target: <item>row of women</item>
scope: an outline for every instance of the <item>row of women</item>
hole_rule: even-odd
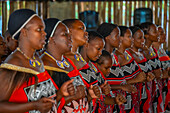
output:
[[[117,26],[116,24],[108,23],[101,24],[96,31],[86,32],[86,28],[83,22],[78,19],[68,19],[61,21],[55,18],[50,18],[43,20],[33,11],[29,9],[20,9],[15,11],[10,15],[8,23],[8,29],[2,38],[0,38],[0,59],[1,63],[0,68],[0,95],[0,113],[20,113],[24,112],[35,113],[47,113],[103,113],[159,113],[170,112],[170,84],[169,80],[170,74],[170,59],[162,47],[162,43],[164,43],[166,39],[165,33],[162,27],[156,26],[155,24],[147,22],[137,26],[128,27],[124,26]]]

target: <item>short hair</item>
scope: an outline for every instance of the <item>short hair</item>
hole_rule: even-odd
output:
[[[108,51],[104,50],[103,50],[101,55],[97,61],[96,62],[100,65],[104,63],[105,59],[112,59],[112,57],[110,53]]]
[[[11,38],[10,32],[9,34],[9,30],[6,30],[4,34],[4,37],[5,39],[10,36]]]
[[[132,34],[132,37],[138,30],[142,30],[138,27],[136,26],[132,26],[128,28],[131,30]]]
[[[79,20],[80,21],[82,20],[76,19],[66,19],[61,22],[64,23],[68,28],[72,27],[72,26],[75,22],[75,21]]]
[[[152,25],[154,24],[151,22],[144,22],[146,23],[142,23],[140,26],[141,29],[143,30],[144,34],[148,34],[148,32],[150,28],[151,24]]]
[[[88,33],[89,37],[88,38],[88,42],[92,42],[91,41],[96,39],[96,37],[102,39],[104,39],[103,36],[98,33],[99,32],[93,31],[89,31]]]
[[[101,34],[104,38],[110,35],[111,32],[117,27],[119,27],[115,24],[107,23],[103,23],[98,27],[97,32]]]
[[[127,29],[130,29],[126,26],[119,26],[120,32],[120,36],[124,36],[124,34],[125,34]]]

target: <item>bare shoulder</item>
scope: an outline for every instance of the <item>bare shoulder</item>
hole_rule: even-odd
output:
[[[16,51],[13,52],[13,53],[8,56],[4,62],[5,63],[11,64],[19,66],[23,66],[23,63],[25,60],[23,56],[20,52]]]
[[[48,57],[44,54],[42,54],[41,57],[40,57],[43,62],[44,65],[49,65]]]
[[[0,83],[1,83],[0,87],[0,91],[4,93],[0,93],[0,101],[4,101],[9,100],[10,96],[12,93],[14,88],[10,87],[12,88],[8,88],[12,85],[12,81],[11,81],[13,77],[14,75],[15,77],[16,71],[9,70],[7,69],[2,69],[1,67],[0,72]]]
[[[74,60],[74,56],[75,54],[71,52],[67,53],[63,55],[65,56],[71,60],[73,61]]]
[[[114,53],[116,56],[119,56],[123,54],[117,50],[115,50]]]
[[[132,55],[132,57],[135,53],[136,54],[132,49],[128,49],[128,50]]]

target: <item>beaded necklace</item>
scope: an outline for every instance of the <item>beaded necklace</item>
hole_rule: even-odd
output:
[[[116,64],[117,66],[118,63],[113,53],[111,53],[112,58],[113,62],[113,64]]]
[[[24,55],[24,57],[28,59],[29,60],[29,64],[33,67],[40,67],[41,63],[37,60],[36,60],[34,55],[33,58],[28,57],[19,47],[17,49],[20,53]]]
[[[123,53],[117,49],[116,50],[118,51],[122,54],[124,55],[125,59],[129,61],[130,59],[131,61],[131,57],[126,51],[126,49],[124,53]]]
[[[156,54],[153,49],[151,45],[149,48],[146,46],[145,44],[146,48],[148,48],[149,52],[150,56],[152,56],[152,57],[156,55]]]
[[[62,55],[62,60],[60,61],[57,60],[51,55],[46,51],[43,53],[45,54],[55,61],[58,66],[63,69],[65,69],[65,67],[69,68],[70,66],[65,60],[63,56]]]
[[[92,69],[93,72],[97,73],[98,71],[96,67],[95,67],[91,61],[89,61],[89,65]]]
[[[80,62],[86,63],[86,62],[79,53],[76,53],[74,56],[74,58],[78,61],[82,61]]]
[[[131,50],[137,54],[140,60],[144,59],[144,58],[143,54],[138,51],[139,52],[137,52],[132,49]]]

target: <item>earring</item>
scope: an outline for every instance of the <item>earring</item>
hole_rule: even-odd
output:
[[[49,39],[47,43],[48,45],[49,41]]]
[[[160,37],[158,37],[158,42],[160,42]]]
[[[120,41],[118,48],[120,48],[120,47],[122,43],[122,41]]]
[[[131,46],[132,48],[134,45],[134,41],[132,41]]]

